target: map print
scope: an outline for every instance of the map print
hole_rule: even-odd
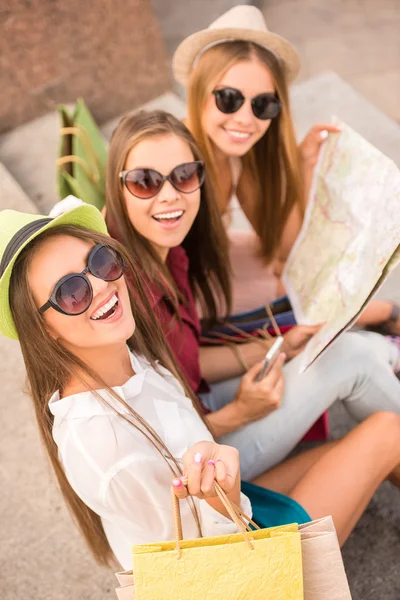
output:
[[[344,331],[350,327],[387,276],[400,260],[400,172],[394,163],[348,126],[340,122],[342,133],[330,134],[321,151],[314,175],[303,227],[292,249],[283,274],[283,279],[298,322],[305,324],[325,324],[307,345],[303,354],[301,373]]]

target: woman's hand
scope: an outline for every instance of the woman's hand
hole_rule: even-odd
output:
[[[295,326],[284,334],[283,333],[284,342],[282,346],[283,351],[286,353],[288,360],[292,359],[300,353],[308,342],[321,328],[324,324],[319,324],[317,325],[297,325]]]
[[[243,376],[235,397],[233,403],[238,413],[242,426],[246,424],[264,417],[278,408],[281,404],[283,395],[284,383],[284,378],[282,368],[286,358],[286,355],[282,353],[278,358],[268,374],[260,381],[256,380],[263,367],[264,361],[258,362]]]
[[[183,464],[184,476],[179,479],[173,479],[172,484],[175,494],[179,498],[184,498],[189,494],[201,499],[206,498],[215,497],[215,492],[213,487],[214,481],[217,481],[224,491],[228,494],[232,491],[237,483],[240,479],[240,466],[238,450],[232,447],[218,444],[210,441],[203,441],[197,443],[184,453],[183,458]]]
[[[328,133],[338,133],[341,131],[340,127],[330,124],[317,124],[312,127],[299,146],[300,156],[304,167],[313,169],[318,159],[319,153],[321,146],[328,136]]]

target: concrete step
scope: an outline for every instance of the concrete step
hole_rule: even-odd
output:
[[[143,109],[148,110],[163,110],[169,112],[179,119],[183,119],[186,114],[186,109],[184,101],[179,96],[172,92],[168,92],[149,102],[137,109],[138,111]],[[101,129],[106,138],[110,139],[113,131],[121,119],[121,115],[105,124]]]
[[[25,193],[4,165],[0,162],[0,210],[9,209],[17,210],[28,213],[34,213],[38,212],[36,206]]]
[[[55,162],[58,146],[58,131],[60,127],[59,117],[55,111],[23,125],[0,137],[0,159],[21,187],[38,208],[39,212],[46,214],[49,208],[57,202],[58,198],[56,189]]]
[[[331,71],[321,73],[317,76],[293,86],[291,94],[291,102],[298,135],[300,140],[311,126],[317,123],[330,122],[331,116],[336,116],[345,122],[393,160],[400,166],[400,125],[389,117],[360,94],[350,85],[335,73]]]

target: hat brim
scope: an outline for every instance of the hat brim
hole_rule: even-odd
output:
[[[106,225],[104,219],[99,211],[94,207],[86,204],[77,207],[57,217],[37,231],[25,242],[21,246],[15,254],[5,270],[0,280],[0,333],[5,336],[12,339],[18,339],[18,334],[14,322],[9,301],[9,288],[13,267],[19,255],[26,246],[34,239],[42,234],[46,231],[60,225],[73,225],[88,229],[103,234],[108,234]]]
[[[191,35],[180,44],[174,54],[172,61],[172,69],[175,80],[185,86],[187,85],[194,61],[197,55],[208,45],[219,41],[230,40],[240,40],[252,42],[270,49],[280,57],[284,65],[288,82],[292,82],[298,74],[300,67],[300,56],[296,49],[284,38],[274,33],[266,31],[257,31],[249,29],[231,28],[224,28],[212,30],[206,29]]]

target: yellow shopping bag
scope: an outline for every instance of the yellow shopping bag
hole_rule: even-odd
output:
[[[133,567],[135,596],[136,600],[303,600],[303,580],[301,542],[297,524],[253,531],[246,530],[242,513],[231,504],[228,511],[242,533],[223,536],[181,541],[181,528],[175,520],[175,529],[178,533],[176,542],[153,543],[133,546]],[[229,502],[221,489],[216,485],[217,492],[221,499],[221,491],[227,503]],[[174,511],[175,518],[179,518],[179,509]]]

